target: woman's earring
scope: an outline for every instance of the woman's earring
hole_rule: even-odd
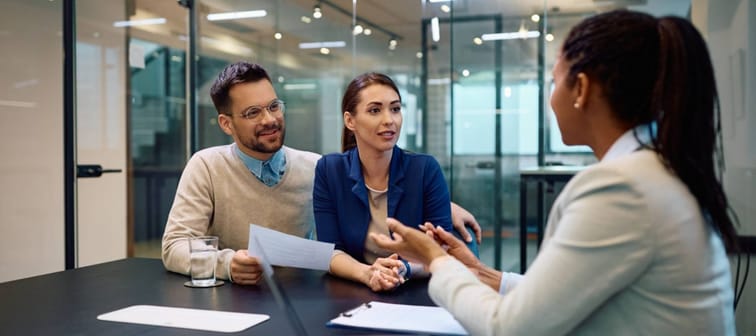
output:
[[[575,102],[573,106],[575,109],[579,109],[580,108],[580,104],[577,102]]]

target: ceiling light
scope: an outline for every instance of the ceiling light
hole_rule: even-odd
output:
[[[313,90],[317,88],[317,85],[314,83],[299,83],[295,84],[285,84],[284,86],[284,90]]]
[[[252,18],[256,18],[263,17],[267,15],[267,10],[253,10],[251,11],[242,11],[234,12],[218,13],[208,14],[206,18],[210,21],[231,20],[237,19]]]
[[[519,32],[497,33],[483,34],[481,37],[483,41],[504,40],[519,39],[536,38],[540,36],[540,31],[527,31],[521,32],[517,31]]]
[[[331,51],[327,48],[323,47],[324,48],[320,48],[320,53],[324,55],[328,55],[330,52]]]
[[[366,28],[363,30],[363,34],[367,36],[371,35],[372,34],[372,30],[368,28]]]
[[[505,97],[510,98],[512,94],[512,90],[510,86],[506,86],[504,89],[504,93]]]
[[[439,42],[440,40],[440,36],[439,21],[438,17],[433,17],[431,20],[431,28],[432,38],[434,42]]]
[[[397,41],[393,36],[389,41],[389,47],[388,45],[389,50],[395,50],[397,45]]]
[[[311,18],[307,16],[301,16],[300,20],[305,23],[309,23],[311,22]]]
[[[324,42],[312,42],[300,43],[299,46],[300,49],[307,49],[328,48],[341,48],[346,46],[346,42],[342,41],[326,41]]]
[[[154,25],[165,24],[168,20],[165,18],[153,18],[149,19],[132,20],[124,21],[117,21],[113,23],[114,28],[115,27],[139,26],[150,25]]]
[[[463,69],[462,74],[464,77],[468,77],[470,75],[470,71],[467,69]]]
[[[279,83],[283,83],[285,81],[285,77],[283,76],[278,76],[277,80],[278,80]]]
[[[416,58],[421,59],[422,59],[423,55],[423,53],[421,52],[417,52],[416,54]]]
[[[453,0],[427,0],[431,3],[449,2],[455,1]]]
[[[322,13],[321,8],[319,4],[316,4],[313,9],[313,18],[318,19],[319,19],[322,17]]]
[[[540,20],[540,16],[538,14],[534,14],[531,16],[531,20],[534,22],[539,22]]]
[[[545,36],[545,40],[549,42],[553,41],[554,39],[554,35],[550,33],[547,33]]]
[[[354,26],[353,31],[352,30],[353,35],[358,35],[362,33],[363,33],[364,29],[363,28],[360,24],[358,24]]]
[[[441,11],[446,12],[444,13],[449,13],[451,9],[448,5],[445,4],[440,7]]]
[[[274,35],[274,37],[276,40],[280,40],[282,38],[282,34],[280,32],[276,32]]]
[[[484,42],[483,41],[480,37],[476,37],[473,39],[473,43],[476,45],[480,45]]]

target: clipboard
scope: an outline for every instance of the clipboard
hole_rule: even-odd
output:
[[[342,313],[325,324],[329,327],[342,327],[399,332],[411,332],[435,335],[469,335],[454,317],[442,307],[396,304],[372,301]]]

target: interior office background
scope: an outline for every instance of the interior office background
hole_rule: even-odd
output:
[[[741,223],[740,235],[756,237],[756,111],[756,19],[756,0],[577,0],[351,0],[267,0],[245,1],[223,0],[6,0],[0,3],[0,188],[0,281],[7,281],[129,257],[159,257],[160,240],[181,171],[192,151],[232,141],[218,129],[208,90],[218,72],[228,63],[243,60],[260,63],[269,71],[278,94],[286,102],[287,146],[322,153],[339,151],[341,123],[340,100],[345,86],[355,75],[368,71],[386,72],[396,80],[402,94],[405,115],[399,146],[435,155],[444,169],[453,200],[473,212],[485,231],[481,258],[489,263],[498,258],[501,270],[519,270],[520,170],[540,165],[587,165],[596,161],[586,147],[564,147],[548,103],[552,66],[557,50],[570,27],[585,17],[614,8],[629,8],[657,15],[672,14],[690,18],[706,36],[715,64],[722,108],[722,125],[726,164],[724,185]],[[756,321],[744,318],[756,312],[756,282],[751,280],[737,313],[740,333],[754,334]],[[77,164],[97,164],[116,171],[97,178],[72,178]],[[211,20],[210,14],[255,10],[254,18]],[[496,257],[490,245],[497,225],[505,247]],[[528,199],[528,231],[534,230],[536,200]],[[562,187],[544,188],[548,202]]]

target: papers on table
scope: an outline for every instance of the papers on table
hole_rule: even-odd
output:
[[[204,310],[146,305],[136,305],[100,315],[96,319],[107,321],[141,324],[159,326],[201,330],[219,332],[239,332],[269,319],[269,315]]]
[[[440,307],[394,304],[373,301],[341,314],[326,324],[330,326],[339,326],[390,331],[423,333],[443,335],[467,335],[467,333],[448,311]]]
[[[250,224],[249,237],[248,254],[276,266],[280,266],[302,268],[318,270],[328,270],[331,258],[334,248],[334,244],[315,241],[286,234],[254,224]]]

